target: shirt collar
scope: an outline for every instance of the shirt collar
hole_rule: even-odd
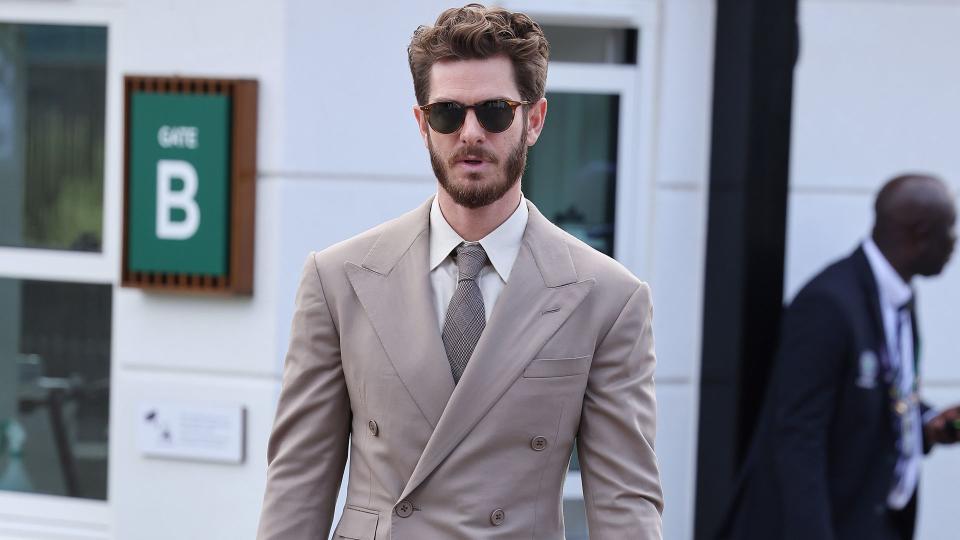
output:
[[[876,280],[881,301],[897,309],[904,305],[912,299],[913,292],[909,284],[903,280],[879,249],[871,238],[867,238],[863,243],[863,248],[874,276]]]
[[[479,241],[492,265],[502,280],[506,282],[518,255],[529,213],[525,200],[521,195],[519,206],[506,221]],[[432,271],[444,261],[455,247],[465,241],[447,222],[439,207],[438,197],[434,197],[431,207],[430,216],[430,270]]]

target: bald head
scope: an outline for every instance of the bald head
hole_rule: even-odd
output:
[[[943,181],[933,176],[918,174],[909,174],[896,177],[885,184],[878,195],[875,204],[875,221],[873,239],[890,262],[906,280],[915,275],[935,275],[940,273],[951,256],[956,238],[954,229],[956,214],[953,195]]]

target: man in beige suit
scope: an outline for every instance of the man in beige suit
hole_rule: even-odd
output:
[[[578,447],[588,523],[591,539],[660,539],[662,498],[653,444],[655,431],[654,356],[649,288],[620,265],[552,225],[519,192],[528,147],[537,142],[548,109],[544,94],[548,47],[539,26],[523,14],[473,4],[443,12],[433,27],[419,27],[408,49],[418,106],[413,110],[439,183],[438,194],[414,211],[309,257],[302,273],[276,419],[268,450],[268,477],[258,539],[323,539],[329,532],[348,449],[351,455],[346,505],[333,537],[358,540],[509,539],[563,539],[562,486],[575,439]]]

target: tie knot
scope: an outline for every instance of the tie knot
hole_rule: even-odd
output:
[[[459,275],[459,280],[466,279],[474,280],[485,264],[487,260],[487,256],[482,246],[478,243],[468,244],[462,243],[456,247],[456,259]]]

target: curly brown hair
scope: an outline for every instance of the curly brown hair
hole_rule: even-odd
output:
[[[421,105],[427,104],[429,94],[430,69],[438,60],[457,59],[483,59],[502,54],[509,57],[513,65],[515,79],[522,99],[531,102],[539,100],[544,94],[549,54],[549,45],[540,26],[525,14],[512,12],[498,7],[489,8],[472,2],[461,8],[450,8],[440,14],[434,26],[421,26],[415,31],[408,48],[408,56],[417,101]]]

